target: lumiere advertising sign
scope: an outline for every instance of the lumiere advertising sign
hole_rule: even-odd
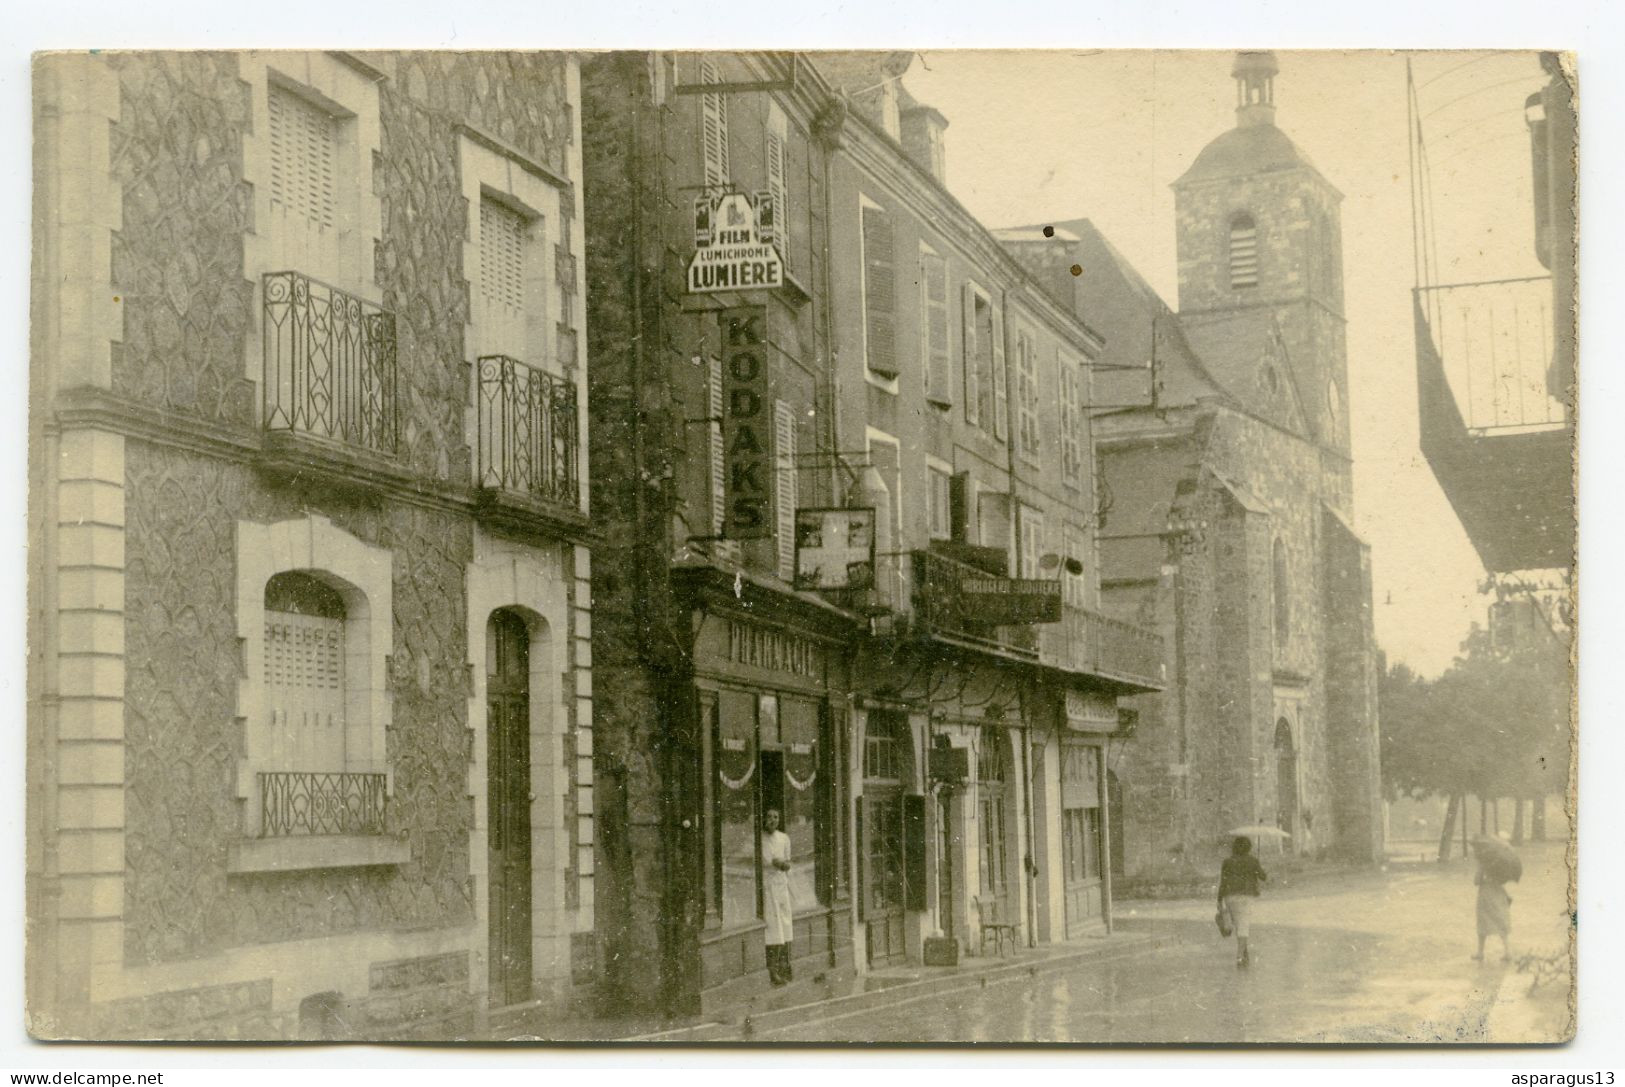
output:
[[[723,347],[724,526],[722,535],[733,540],[763,539],[774,533],[773,416],[765,345],[766,306],[749,306],[720,310],[718,316]]]
[[[757,193],[754,199],[738,192],[697,197],[694,207],[696,252],[688,268],[688,291],[695,294],[747,290],[774,289],[784,286],[784,266],[777,247],[775,201],[769,193]]]

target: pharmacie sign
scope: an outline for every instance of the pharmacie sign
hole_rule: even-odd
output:
[[[688,291],[695,294],[783,287],[784,281],[783,262],[777,247],[775,201],[768,193],[758,193],[754,199],[741,192],[697,197],[694,208],[696,252],[688,268]]]
[[[766,306],[747,306],[721,310],[718,315],[723,349],[723,363],[724,537],[739,540],[767,538],[773,534],[776,474],[773,470],[774,427],[765,338]]]

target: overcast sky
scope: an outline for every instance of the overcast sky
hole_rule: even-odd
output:
[[[1476,589],[1485,572],[1419,450],[1410,291],[1413,275],[1406,127],[1406,53],[1374,52],[1278,53],[1282,70],[1275,81],[1276,122],[1344,196],[1342,219],[1358,528],[1372,545],[1377,639],[1388,655],[1430,675],[1448,666],[1472,620],[1483,618],[1484,602]],[[1170,303],[1178,305],[1172,183],[1207,143],[1235,123],[1232,53],[1104,51],[1037,53],[935,51],[921,54],[904,81],[913,95],[945,113],[949,188],[990,227],[1089,216]],[[1410,53],[1430,150],[1442,282],[1544,274],[1533,255],[1529,154],[1522,101],[1545,82],[1534,53]]]

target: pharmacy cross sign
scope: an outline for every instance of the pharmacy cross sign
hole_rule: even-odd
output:
[[[754,199],[742,193],[729,193],[718,196],[700,196],[695,203],[695,254],[688,268],[688,289],[690,293],[715,293],[729,291],[778,288],[784,285],[784,264],[775,243],[775,200],[767,193],[758,193]]]

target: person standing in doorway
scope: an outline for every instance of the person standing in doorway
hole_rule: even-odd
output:
[[[1222,865],[1218,893],[1218,909],[1228,912],[1237,942],[1237,965],[1243,967],[1250,964],[1249,945],[1251,910],[1268,876],[1259,861],[1252,853],[1252,843],[1248,837],[1238,836],[1233,839],[1231,856],[1225,859]]]
[[[791,843],[788,835],[780,829],[780,812],[769,808],[765,813],[762,847],[765,869],[764,911],[766,926],[765,939],[767,963],[771,983],[776,986],[788,984],[792,978],[790,945],[793,933],[792,901],[789,876],[791,868]]]

